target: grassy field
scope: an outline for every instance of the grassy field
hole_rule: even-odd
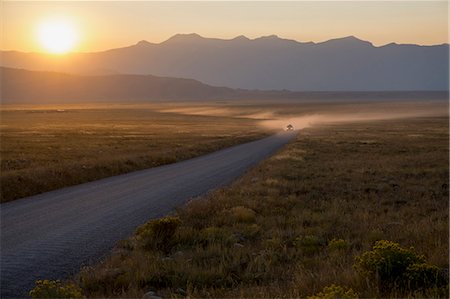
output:
[[[64,107],[60,110],[53,107],[35,107],[26,106],[13,109],[2,109],[1,114],[1,136],[0,141],[1,173],[0,178],[2,202],[8,201],[39,193],[127,172],[179,161],[217,150],[221,148],[260,138],[272,132],[258,125],[254,119],[221,116],[189,115],[159,112],[155,109],[147,106],[111,107]]]
[[[157,295],[167,297],[244,297],[263,298],[320,296],[326,293],[348,298],[391,297],[448,297],[448,212],[449,150],[448,117],[421,118],[316,125],[301,131],[297,139],[274,156],[253,169],[232,185],[192,201],[180,208],[170,217],[152,221],[137,230],[136,235],[120,243],[109,257],[97,265],[83,269],[74,281],[87,297],[109,297],[140,298],[150,291]],[[399,268],[376,268],[375,273],[369,268],[387,256],[396,261]],[[418,262],[418,268],[405,267],[412,261]],[[398,243],[379,243],[373,248],[379,239]]]
[[[251,102],[247,101],[203,103],[104,104],[80,105],[30,105],[2,106],[0,110],[0,159],[0,178],[1,192],[0,201],[4,202],[64,187],[132,171],[174,162],[204,154],[229,146],[260,138],[281,129],[291,122],[296,128],[303,128],[314,122],[344,121],[363,119],[390,119],[394,117],[408,117],[412,115],[433,115],[449,109],[446,102],[389,102],[381,100],[377,102],[291,102],[273,101]]]

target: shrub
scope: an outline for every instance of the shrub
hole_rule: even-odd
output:
[[[35,288],[29,292],[30,298],[84,298],[81,288],[72,283],[62,284],[59,280],[53,281],[55,280],[37,280],[35,283]]]
[[[177,217],[164,217],[164,218],[153,220],[138,228],[137,232],[138,238],[142,243],[144,248],[148,250],[160,250],[166,253],[172,248],[173,244],[173,237],[178,227],[181,223],[181,220]]]
[[[348,249],[349,247],[349,243],[342,239],[332,239],[328,244],[328,248],[332,250],[341,250],[343,251]]]
[[[309,299],[355,299],[359,298],[357,294],[350,288],[345,288],[333,284],[333,285],[325,287],[324,287],[323,291],[315,295],[306,297]]]
[[[391,289],[394,287],[400,287],[405,286],[405,274],[408,268],[415,264],[420,264],[424,263],[424,257],[415,253],[412,248],[408,249],[402,248],[398,243],[382,240],[375,243],[373,250],[363,253],[360,257],[356,257],[356,262],[355,266],[363,276],[367,277],[372,281],[378,282],[378,286],[383,292]]]
[[[356,258],[356,266],[364,276],[378,282],[378,287],[382,292],[391,291],[395,288],[401,292],[409,291],[414,292],[422,292],[431,289],[437,290],[440,293],[446,293],[448,285],[448,279],[438,267],[431,265],[425,263],[424,257],[415,253],[412,248],[408,249],[402,248],[399,244],[392,242],[383,240],[376,243],[372,251],[366,252],[360,257]]]

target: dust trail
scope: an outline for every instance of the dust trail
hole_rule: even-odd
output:
[[[261,121],[259,124],[266,128],[271,129],[283,129],[289,124],[293,125],[296,130],[303,129],[307,127],[311,126],[315,123],[320,120],[321,116],[319,115],[305,115],[305,116],[285,118],[283,119],[272,119]]]
[[[249,109],[252,111],[244,111],[240,109],[236,108],[228,107],[199,107],[187,107],[173,108],[161,109],[157,110],[158,112],[169,113],[173,113],[187,115],[217,116],[232,117],[240,118],[261,119],[271,119],[274,117],[274,113],[269,111],[261,111],[258,109]]]
[[[296,130],[309,127],[316,125],[334,123],[356,122],[399,119],[406,118],[424,117],[447,116],[449,115],[444,111],[432,110],[426,111],[410,111],[385,113],[375,112],[342,113],[331,113],[315,114],[293,117],[269,119],[262,121],[259,124],[266,128],[275,129],[284,129],[288,124],[292,124]]]
[[[213,105],[203,106],[163,107],[158,109],[159,112],[183,114],[188,115],[218,116],[223,117],[246,118],[257,120],[259,125],[269,129],[284,129],[288,124],[292,124],[295,129],[301,129],[315,125],[324,124],[335,123],[390,120],[395,119],[421,117],[448,116],[448,102],[425,102],[419,103],[397,102],[385,103],[329,103],[326,105],[312,105],[294,104],[289,106],[261,107],[256,106],[238,107],[234,106],[222,107],[218,107]]]
[[[188,115],[195,115],[216,116],[228,116],[234,114],[234,110],[233,112],[232,109],[228,108],[206,107],[182,107],[180,108],[175,108],[163,109],[157,110],[157,111],[165,113],[172,113]]]

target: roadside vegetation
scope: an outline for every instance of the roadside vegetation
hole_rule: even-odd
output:
[[[37,107],[26,107],[20,110],[1,110],[1,119],[0,153],[1,161],[0,183],[1,187],[1,203],[12,200],[64,187],[132,171],[175,162],[212,152],[222,148],[257,139],[269,134],[270,130],[262,129],[253,119],[237,118],[221,116],[184,115],[158,112],[144,107],[139,107],[124,109],[110,108],[59,110],[55,108],[44,109]]]
[[[232,185],[191,201],[168,217],[152,220],[138,229],[132,238],[120,242],[111,255],[96,265],[84,268],[67,286],[71,291],[80,290],[85,297],[113,297],[136,298],[160,296],[165,298],[200,297],[287,298],[350,298],[401,297],[448,298],[448,255],[449,249],[448,206],[449,156],[448,117],[438,118],[423,118],[315,126],[301,131],[297,139],[277,154],[253,169]]]

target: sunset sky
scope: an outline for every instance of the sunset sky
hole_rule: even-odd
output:
[[[41,2],[1,1],[1,15],[2,35],[1,46],[2,50],[17,50],[29,52],[46,52],[42,39],[42,26],[49,26],[49,20],[60,19],[69,24],[74,32],[73,45],[69,45],[71,51],[97,51],[130,45],[142,40],[161,42],[178,33],[190,33],[194,32],[206,37],[231,38],[242,35],[252,38],[274,34],[290,39],[318,42],[351,35],[373,42],[376,46],[394,42],[427,45],[448,43],[447,25],[448,19],[448,11],[447,2],[422,1],[418,2],[404,1],[389,2],[385,1],[371,2],[366,1],[332,2],[317,1],[313,2],[171,2],[128,2],[124,1],[72,2]]]

